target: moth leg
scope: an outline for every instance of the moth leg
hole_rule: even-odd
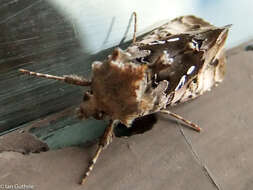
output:
[[[137,13],[135,12],[133,12],[134,20],[134,31],[132,44],[134,44],[136,42],[136,38],[137,26]]]
[[[19,69],[20,72],[24,74],[31,75],[36,77],[40,77],[44,78],[57,80],[62,81],[66,83],[81,86],[87,86],[91,85],[91,81],[87,79],[74,75],[72,75],[56,76],[47,74],[39,73],[23,69]]]
[[[98,147],[95,154],[92,159],[88,168],[82,179],[81,184],[84,184],[86,182],[87,178],[90,174],[93,169],[96,162],[102,151],[103,150],[111,143],[113,138],[114,134],[113,130],[115,126],[116,126],[118,122],[116,121],[111,121],[109,125],[105,130],[103,135],[100,140]]]
[[[180,116],[167,110],[162,110],[159,112],[164,113],[171,115],[171,116],[176,118],[185,123],[186,125],[195,130],[198,132],[202,131],[201,130],[201,128],[196,124],[195,124],[188,120],[183,118],[183,117]]]

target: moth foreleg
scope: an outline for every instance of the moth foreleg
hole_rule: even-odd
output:
[[[24,74],[31,75],[36,77],[40,77],[50,79],[62,81],[66,83],[81,86],[87,86],[91,85],[91,81],[87,79],[74,75],[72,75],[56,76],[47,74],[39,73],[23,69],[20,69],[18,70]]]
[[[198,132],[202,131],[201,130],[201,129],[198,125],[193,123],[190,121],[186,119],[185,119],[179,115],[178,115],[167,110],[162,110],[159,112],[164,113],[171,115],[171,116],[176,118],[185,123],[185,124]]]
[[[113,130],[116,125],[117,125],[117,121],[111,121],[109,126],[105,129],[104,133],[100,140],[98,147],[95,154],[92,159],[88,168],[82,179],[81,184],[84,184],[86,182],[87,178],[90,174],[94,167],[96,162],[102,151],[104,149],[111,143],[113,138],[114,134]]]

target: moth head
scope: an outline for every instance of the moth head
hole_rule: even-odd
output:
[[[147,70],[148,70],[147,66],[136,63],[130,54],[118,48],[116,48],[113,52],[105,61],[101,62],[94,62],[92,65],[92,79],[90,92],[86,92],[84,95],[84,98],[78,112],[80,117],[83,118],[93,117],[97,119],[103,119],[107,117],[114,120],[119,120],[123,123],[127,125],[131,124],[134,119],[139,116],[140,111],[138,106],[146,89],[147,85]]]
[[[83,101],[77,110],[77,114],[80,119],[86,119],[92,117],[99,120],[105,119],[106,116],[104,111],[100,110],[95,99],[93,94],[89,91],[88,91],[86,92],[85,92],[83,97]]]

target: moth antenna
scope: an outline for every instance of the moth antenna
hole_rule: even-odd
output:
[[[67,75],[60,77],[62,76],[56,76],[47,74],[39,73],[23,69],[19,69],[20,72],[24,74],[31,75],[36,77],[40,77],[50,79],[66,82],[65,83],[81,86],[89,86],[91,85],[91,81],[81,77],[74,75]]]
[[[200,132],[202,129],[197,125],[188,120],[187,120],[180,116],[167,110],[162,110],[159,112],[164,113],[171,115],[171,116],[176,118],[183,122],[188,126],[198,132]]]
[[[107,148],[108,146],[112,141],[114,134],[113,130],[114,128],[118,123],[118,121],[117,120],[111,121],[110,122],[110,123],[106,129],[105,130],[103,135],[100,140],[98,147],[95,154],[92,159],[88,168],[81,181],[82,186],[86,181],[88,176],[89,176],[93,169],[97,160],[99,157],[103,149]]]
[[[134,20],[134,30],[133,39],[132,43],[134,44],[136,41],[137,25],[137,13],[135,12],[133,12]]]

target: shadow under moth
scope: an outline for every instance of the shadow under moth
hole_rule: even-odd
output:
[[[180,120],[187,125],[197,131],[202,130],[197,125],[182,117],[168,110],[169,107],[196,98],[212,88],[222,81],[224,77],[225,65],[224,45],[228,34],[229,26],[220,27],[216,27],[201,19],[194,16],[185,16],[179,17],[155,29],[140,39],[136,41],[136,34],[137,20],[136,13],[133,13],[135,20],[135,30],[132,44],[124,50],[117,48],[103,61],[97,61],[92,64],[92,79],[87,79],[74,75],[56,76],[29,71],[21,68],[19,71],[25,74],[63,81],[67,83],[82,86],[88,86],[91,88],[84,93],[83,100],[78,110],[78,114],[79,118],[84,119],[92,117],[101,120],[108,120],[109,124],[99,142],[97,150],[81,182],[83,185],[90,174],[100,154],[112,141],[114,134],[114,128],[119,124],[123,124],[130,129],[135,120],[148,115],[159,112],[167,114]]]

